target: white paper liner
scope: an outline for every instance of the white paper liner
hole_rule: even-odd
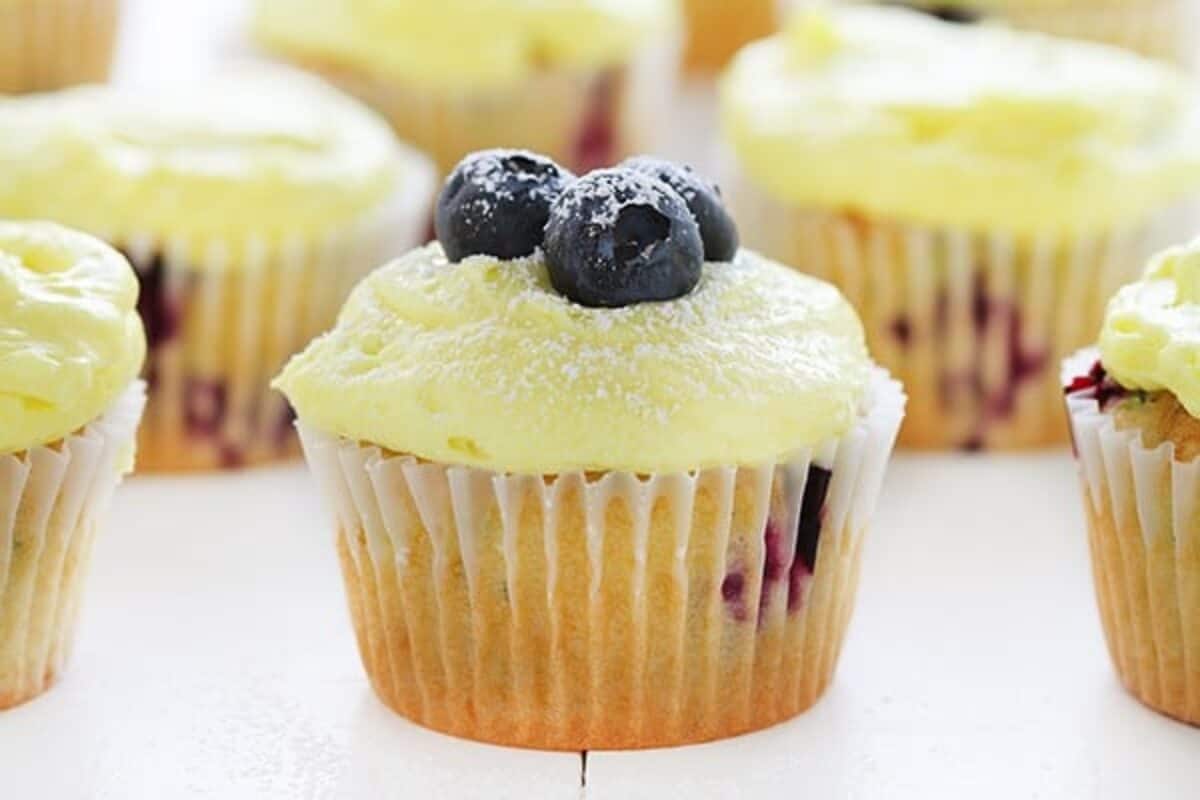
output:
[[[116,485],[132,462],[135,432],[145,401],[145,386],[139,381],[134,383],[99,420],[58,442],[16,454],[0,455],[0,710],[16,705],[44,692],[61,673],[70,650],[94,537]]]
[[[51,90],[81,83],[101,81],[107,78],[111,62],[117,24],[118,0],[18,0],[0,4],[0,93],[10,93]]]
[[[174,335],[156,343],[152,324],[147,369],[151,395],[140,437],[140,468],[149,471],[235,467],[299,456],[290,410],[284,398],[268,387],[287,359],[332,325],[349,290],[371,270],[421,243],[429,223],[434,181],[432,165],[410,153],[413,163],[393,197],[354,225],[311,242],[297,235],[277,241],[260,235],[237,241],[165,239],[151,235],[105,236],[128,254],[142,280],[144,293],[160,292],[156,304],[179,321]]]
[[[1150,56],[1186,66],[1196,65],[1196,6],[1191,0],[1100,0],[1055,5],[1034,1],[1026,3],[1019,2],[1005,3],[1002,14],[1003,18],[1013,25],[1057,35],[1109,43]]]
[[[1149,706],[1176,718],[1200,725],[1200,459],[1184,462],[1176,459],[1173,442],[1147,449],[1137,430],[1117,430],[1112,414],[1101,409],[1096,399],[1076,392],[1066,397],[1082,484],[1097,597],[1110,654],[1117,671],[1130,691]],[[1064,386],[1074,377],[1086,375],[1099,356],[1092,348],[1065,360],[1062,374]]]
[[[783,460],[749,467],[724,467],[683,474],[574,473],[551,476],[502,474],[394,455],[298,425],[310,467],[336,514],[339,550],[361,655],[374,688],[386,704],[419,723],[466,737],[513,745],[559,749],[646,747],[706,740],[771,725],[813,705],[831,680],[853,604],[861,549],[903,413],[901,386],[878,369],[858,424],[842,437]],[[819,512],[820,535],[813,576],[794,563],[802,504],[812,465],[830,470],[832,476]],[[790,589],[794,566],[798,589]]]
[[[468,153],[494,147],[520,147],[542,153],[575,170],[584,171],[603,165],[580,157],[581,141],[593,115],[598,110],[617,116],[611,123],[615,137],[611,160],[657,148],[666,125],[664,99],[672,96],[681,47],[678,37],[669,36],[636,50],[628,63],[601,69],[546,69],[512,85],[451,89],[414,85],[333,64],[301,59],[300,63],[367,103],[389,119],[401,139],[427,153],[445,175]]]
[[[732,154],[722,153],[723,185],[737,217],[744,245],[838,286],[862,316],[872,355],[905,385],[911,399],[900,446],[917,448],[1014,449],[1052,445],[1066,440],[1056,366],[1063,357],[1090,342],[1101,323],[1106,302],[1118,288],[1140,274],[1148,257],[1187,230],[1194,207],[1185,202],[1164,209],[1152,219],[1103,235],[1076,238],[1047,236],[1028,241],[1000,232],[981,234],[951,227],[923,226],[793,206],[770,195],[742,173]]]

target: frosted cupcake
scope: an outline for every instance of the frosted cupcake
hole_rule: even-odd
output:
[[[78,84],[102,81],[108,78],[116,35],[119,0],[0,0],[0,94],[51,90]]]
[[[1066,362],[1063,374],[1082,481],[1098,602],[1112,660],[1127,689],[1153,709],[1193,724],[1200,724],[1200,675],[1195,666],[1200,655],[1200,448],[1200,242],[1167,251],[1152,262],[1143,278],[1121,289],[1110,303],[1097,348],[1082,352]]]
[[[863,315],[873,354],[908,386],[912,402],[901,443],[925,448],[1016,448],[1056,443],[1065,437],[1055,364],[1092,338],[1108,295],[1138,272],[1149,250],[1164,239],[1200,183],[1200,119],[1193,85],[1173,70],[1114,49],[994,28],[955,26],[899,9],[861,9],[801,15],[787,33],[745,49],[723,81],[723,117],[731,164],[727,185],[748,244],[838,285]]]
[[[160,94],[128,95],[112,89],[91,89],[0,103],[0,168],[0,214],[24,218],[48,218],[101,235],[128,255],[142,283],[140,307],[149,338],[149,404],[141,435],[141,467],[152,470],[231,467],[299,455],[289,407],[269,389],[269,381],[287,359],[332,322],[350,287],[382,258],[415,245],[427,225],[433,171],[422,158],[400,148],[384,122],[357,103],[312,79],[296,74],[254,72],[230,76]]]
[[[45,692],[60,675],[68,656],[93,542],[114,488],[133,463],[135,433],[144,400],[144,387],[137,378],[145,356],[145,338],[136,310],[138,283],[127,261],[101,241],[51,224],[0,222],[0,517],[0,709],[12,707]]]
[[[1197,11],[1190,0],[913,0],[903,4],[953,22],[968,23],[996,21],[1061,36],[1084,39],[1121,46],[1147,56],[1183,63],[1194,62]]]
[[[687,35],[684,62],[689,71],[708,73],[723,68],[737,51],[746,44],[775,32],[783,12],[783,0],[741,0],[735,3],[728,0],[682,0]]]
[[[834,288],[736,248],[736,232],[711,188],[693,174],[663,162],[645,160],[575,180],[545,158],[506,151],[474,155],[453,174],[441,198],[436,242],[382,267],[356,288],[334,328],[289,364],[277,383],[296,405],[309,464],[337,512],[337,540],[360,651],[373,687],[387,705],[418,723],[457,735],[511,745],[572,750],[670,745],[731,735],[777,723],[814,704],[831,679],[853,604],[861,547],[902,413],[901,389],[870,362],[856,314]]]
[[[269,50],[316,71],[370,103],[391,120],[401,138],[430,154],[444,173],[469,152],[495,146],[529,147],[547,153],[579,170],[604,165],[647,146],[660,126],[656,113],[669,91],[678,60],[678,33],[672,0],[395,0],[257,0],[254,27],[257,38]]]

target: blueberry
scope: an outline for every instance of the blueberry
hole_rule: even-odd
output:
[[[436,235],[449,259],[455,262],[472,255],[484,254],[504,259],[528,256],[541,246],[551,204],[574,179],[573,175],[549,159],[526,151],[497,149],[478,152],[468,156],[451,173],[438,200],[435,221]]]
[[[972,24],[980,21],[981,17],[979,13],[970,9],[950,4],[945,5],[917,6],[916,9],[945,22],[959,24]]]
[[[621,166],[649,175],[671,186],[686,202],[699,227],[707,261],[731,261],[736,254],[739,244],[739,236],[735,222],[724,206],[719,187],[705,180],[689,166],[681,166],[668,161],[648,156],[638,156],[625,161]]]
[[[552,208],[545,239],[545,255],[551,281],[557,291],[581,305],[596,307],[619,307],[642,302],[671,300],[686,295],[699,283],[703,264],[703,246],[698,227],[682,197],[667,184],[632,170],[618,168],[594,171],[567,188]]]

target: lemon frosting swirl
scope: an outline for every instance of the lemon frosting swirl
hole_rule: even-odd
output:
[[[1171,392],[1192,416],[1200,418],[1200,238],[1188,245],[1170,249],[1153,259],[1141,280],[1125,286],[1110,300],[1099,341],[1102,365],[1119,384],[1130,389]]]
[[[49,219],[117,241],[134,236],[223,238],[236,241],[249,236],[316,236],[345,227],[385,201],[422,162],[401,150],[387,125],[373,113],[319,81],[287,70],[238,70],[195,85],[147,92],[98,87],[0,101],[0,214],[14,218]]]
[[[724,77],[722,87],[722,123],[742,168],[757,185],[788,202],[824,209],[857,211],[912,222],[1028,235],[1089,233],[1136,222],[1200,185],[1200,116],[1195,85],[1174,69],[1112,48],[990,26],[951,25],[905,9],[861,8],[800,13],[786,32],[744,49]]]
[[[553,291],[541,256],[504,262],[480,255],[450,264],[435,243],[378,269],[354,290],[334,329],[293,359],[276,381],[306,424],[341,436],[432,460],[518,473],[547,474],[577,469],[673,472],[730,464],[756,464],[845,433],[855,421],[871,368],[860,321],[846,300],[831,286],[743,250],[733,263],[706,263],[699,286],[683,299],[612,309],[577,306]]]
[[[671,31],[678,13],[671,0],[371,0],[258,0],[254,20],[255,35],[266,47],[290,55],[321,60],[383,76],[404,79],[421,85],[478,87],[515,81],[545,67],[603,68],[620,62],[650,37]]]
[[[137,376],[143,364],[146,348],[142,324],[136,310],[138,287],[132,268],[120,254],[96,238],[48,223],[0,222],[0,453],[16,452],[57,441],[100,417]]]

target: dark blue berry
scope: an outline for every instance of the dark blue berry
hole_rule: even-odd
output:
[[[706,261],[731,261],[739,248],[739,237],[736,224],[724,205],[719,188],[701,177],[689,166],[681,166],[665,160],[647,156],[639,156],[625,161],[621,166],[649,175],[671,186],[684,200],[698,224],[704,247],[704,256]]]
[[[525,151],[496,149],[478,152],[466,157],[449,176],[438,201],[435,219],[436,235],[450,261],[459,261],[471,255],[490,255],[504,260],[528,256],[541,246],[551,205],[575,177],[548,158]]]
[[[955,5],[947,4],[936,4],[932,5],[916,5],[916,9],[943,21],[958,24],[972,24],[980,21],[981,17],[979,13],[973,10]]]
[[[551,281],[557,291],[581,305],[593,307],[621,307],[642,302],[672,300],[688,294],[699,282],[703,264],[703,246],[698,227],[682,197],[667,184],[635,171],[617,168],[592,172],[567,188],[553,206],[545,236],[545,255]]]

